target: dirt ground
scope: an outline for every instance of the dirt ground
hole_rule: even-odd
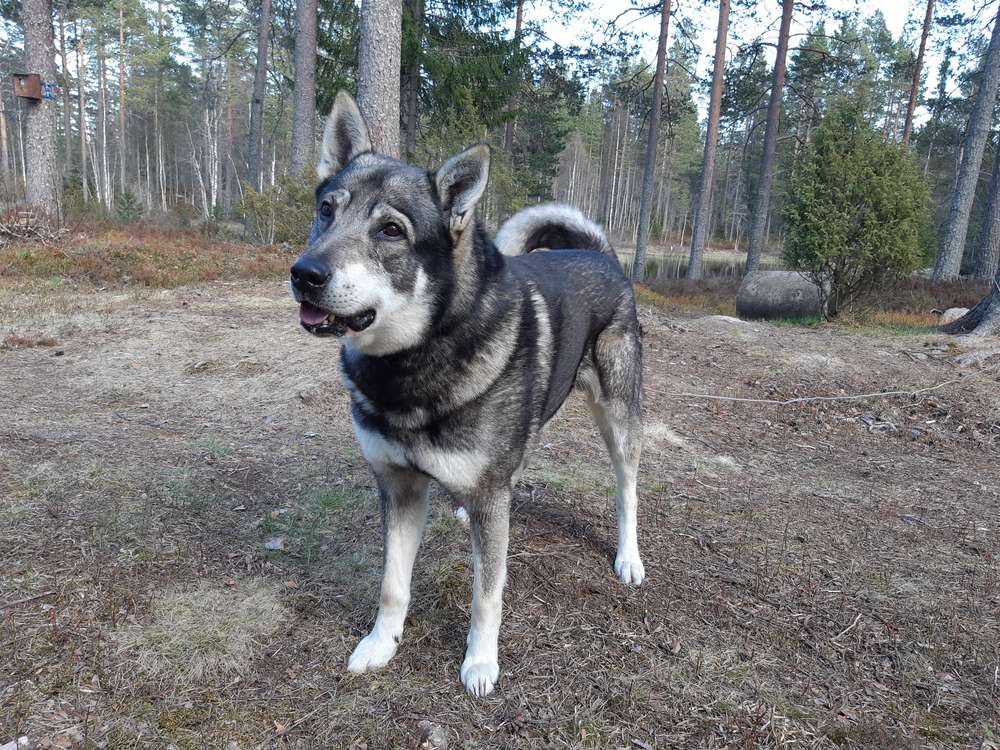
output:
[[[346,674],[345,658],[373,621],[381,559],[379,516],[372,481],[351,434],[334,344],[306,336],[282,287],[241,280],[152,292],[77,291],[59,285],[13,284],[0,291],[0,637],[0,745],[26,735],[34,748],[703,748],[744,747],[994,748],[1000,740],[1000,353],[932,334],[750,324],[644,307],[648,425],[640,488],[640,541],[648,578],[640,589],[622,586],[613,574],[613,479],[595,430],[577,396],[554,422],[516,494],[498,690],[484,701],[467,697],[458,680],[471,594],[470,546],[445,497],[437,497],[417,567],[408,627],[396,659],[381,673]],[[697,394],[769,400],[921,389],[916,395],[782,405],[711,400]]]

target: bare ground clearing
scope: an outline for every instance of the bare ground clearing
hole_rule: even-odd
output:
[[[347,675],[344,660],[373,620],[381,555],[378,512],[369,473],[355,446],[336,369],[336,348],[299,331],[292,306],[279,285],[214,283],[168,291],[117,294],[7,285],[0,297],[0,494],[0,744],[27,735],[35,747],[184,748],[430,747],[443,735],[453,748],[779,747],[970,748],[1000,735],[1000,533],[1000,358],[984,350],[978,364],[960,369],[953,360],[971,344],[936,336],[746,324],[718,318],[679,318],[645,307],[648,443],[641,474],[640,539],[649,579],[639,590],[623,587],[610,572],[614,537],[612,478],[598,438],[578,397],[557,418],[516,495],[498,693],[483,701],[467,698],[458,680],[471,589],[468,540],[441,497],[436,504],[418,563],[408,631],[391,667],[372,675]],[[765,398],[919,389],[961,379],[914,397],[774,406],[676,397],[682,392]]]

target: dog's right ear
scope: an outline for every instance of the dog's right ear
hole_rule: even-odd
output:
[[[316,169],[317,175],[321,182],[342,169],[358,155],[372,151],[372,145],[367,126],[354,99],[347,92],[340,90],[337,95],[325,125],[319,162]]]

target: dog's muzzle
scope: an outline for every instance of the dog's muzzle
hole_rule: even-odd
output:
[[[366,309],[350,315],[342,315],[336,314],[310,301],[321,296],[332,276],[330,268],[323,260],[313,257],[303,256],[297,260],[290,270],[290,283],[300,301],[300,322],[308,332],[321,336],[344,336],[350,331],[358,332],[366,329],[374,322],[376,315],[375,309]]]

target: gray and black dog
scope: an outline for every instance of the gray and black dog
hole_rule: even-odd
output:
[[[349,656],[348,669],[357,673],[386,665],[398,647],[409,602],[412,570],[428,512],[428,484],[433,479],[448,490],[469,516],[474,571],[471,622],[460,678],[469,692],[481,696],[492,692],[498,677],[498,640],[508,544],[511,495],[530,447],[576,385],[584,392],[611,457],[617,480],[618,547],[613,569],[622,582],[639,585],[645,576],[637,544],[637,472],[642,440],[641,336],[633,290],[603,231],[572,207],[550,204],[526,209],[509,219],[492,242],[474,215],[487,184],[489,148],[478,144],[447,160],[435,173],[374,152],[368,129],[352,97],[341,91],[326,122],[319,165],[315,220],[306,250],[292,266],[290,280],[303,327],[313,335],[339,337],[343,379],[351,394],[353,428],[379,485],[384,539],[384,566],[380,603],[374,627]]]

